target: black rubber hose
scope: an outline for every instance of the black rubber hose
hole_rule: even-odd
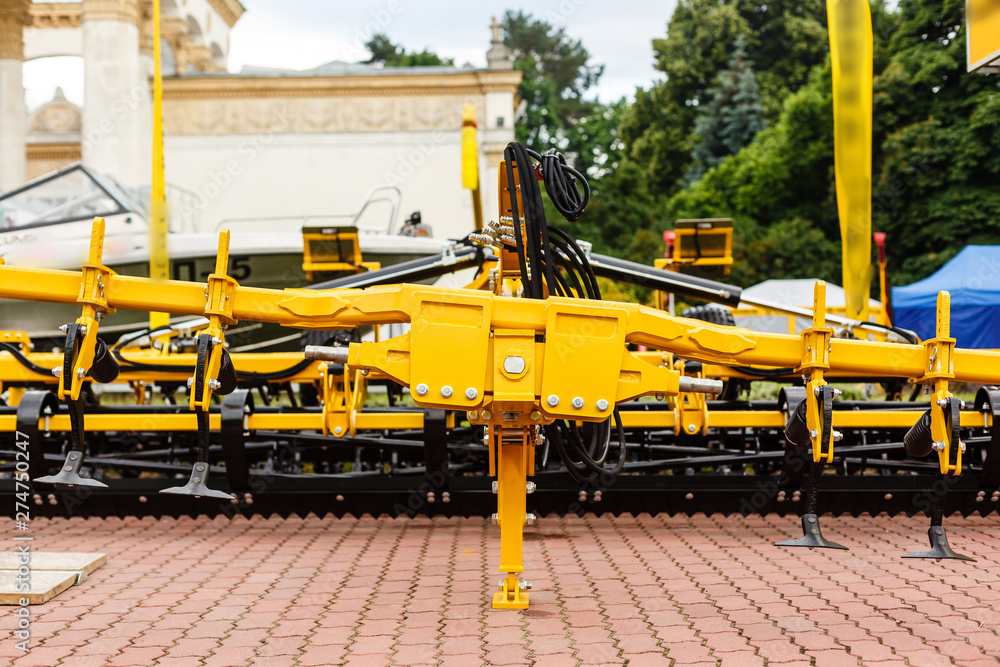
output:
[[[51,377],[52,373],[52,369],[42,367],[35,364],[22,354],[19,346],[5,342],[0,342],[0,348],[10,353],[21,365],[37,374]]]

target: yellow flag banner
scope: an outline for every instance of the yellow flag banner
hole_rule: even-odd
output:
[[[843,285],[846,295],[847,317],[866,320],[873,268],[871,262],[871,208],[873,40],[870,9],[867,0],[827,0],[832,67],[836,186],[843,255]]]
[[[479,186],[478,163],[478,154],[476,136],[476,106],[471,104],[465,104],[463,108],[462,143],[462,179],[463,189],[477,190]]]

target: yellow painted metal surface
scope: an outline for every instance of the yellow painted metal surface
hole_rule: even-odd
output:
[[[151,198],[149,229],[149,245],[150,251],[149,276],[155,280],[167,280],[169,276],[169,255],[167,239],[168,234],[163,146],[163,98],[160,0],[153,0],[153,14],[152,18],[154,62],[153,85],[152,164]],[[150,312],[150,327],[155,328],[169,324],[169,312]]]
[[[867,319],[868,300],[873,271],[871,263],[871,199],[873,42],[870,7],[867,0],[827,0],[833,82],[836,189],[843,248],[843,286],[846,294],[847,314],[854,319]]]
[[[1000,5],[994,0],[967,0],[966,7],[968,32],[967,39],[967,68],[969,72],[978,71],[996,71],[996,66],[1000,64]]]

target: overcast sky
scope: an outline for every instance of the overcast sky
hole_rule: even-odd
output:
[[[305,70],[333,60],[357,61],[367,57],[362,45],[372,33],[382,32],[409,50],[430,49],[462,66],[467,62],[485,68],[485,53],[489,46],[491,15],[502,15],[506,9],[521,9],[564,28],[571,37],[581,40],[591,54],[593,63],[605,64],[605,71],[596,92],[604,102],[631,95],[637,86],[645,87],[661,76],[654,68],[651,39],[662,36],[677,0],[537,0],[531,4],[512,2],[501,4],[447,0],[354,0],[349,2],[322,0],[241,0],[247,10],[231,33],[230,69],[237,72],[245,64]],[[34,108],[50,99],[56,85],[62,85],[71,101],[82,104],[82,65],[63,58],[30,62],[24,67],[28,106]]]

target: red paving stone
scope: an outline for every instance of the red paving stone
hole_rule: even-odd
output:
[[[499,559],[497,530],[481,519],[221,519],[34,520],[36,551],[103,551],[109,556],[107,565],[51,602],[33,607],[32,650],[27,656],[14,649],[12,615],[0,616],[0,665],[125,666],[518,665],[573,667],[584,665],[763,666],[1000,665],[1000,526],[995,517],[948,520],[952,545],[978,559],[975,563],[904,560],[898,556],[923,545],[925,518],[825,518],[825,533],[853,549],[849,553],[775,548],[770,543],[795,533],[795,518],[642,517],[548,517],[525,530],[525,578],[533,582],[529,611],[497,611],[488,607]]]

